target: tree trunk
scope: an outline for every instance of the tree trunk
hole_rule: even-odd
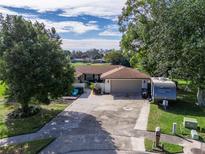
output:
[[[198,87],[197,98],[197,99],[199,106],[205,106],[205,89],[199,88]]]

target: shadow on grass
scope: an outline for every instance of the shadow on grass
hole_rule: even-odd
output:
[[[198,106],[193,103],[187,102],[180,100],[175,101],[177,102],[173,102],[169,103],[169,108],[165,111],[168,112],[178,115],[191,116],[204,117],[205,115],[205,108],[202,108]]]
[[[195,104],[196,102],[196,93],[194,92],[187,92],[183,90],[178,90],[177,94],[178,96],[176,101],[172,101],[169,103],[169,107],[167,111],[168,112],[175,114],[177,114],[187,116],[193,116],[204,117],[205,115],[205,109],[204,107],[200,107]]]

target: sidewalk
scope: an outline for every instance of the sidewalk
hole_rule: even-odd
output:
[[[146,100],[144,100],[143,106],[141,110],[140,114],[136,122],[134,129],[137,130],[147,130],[148,119],[150,108],[150,103]]]

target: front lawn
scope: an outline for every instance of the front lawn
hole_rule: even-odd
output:
[[[31,133],[36,131],[38,130],[59,113],[65,109],[68,105],[69,104],[57,103],[52,103],[49,105],[41,105],[42,109],[39,113],[33,116],[27,118],[17,119],[8,119],[7,117],[8,113],[12,112],[17,106],[18,105],[9,105],[5,103],[6,104],[0,104],[0,138],[4,138],[6,137],[18,135],[27,133]]]
[[[183,119],[185,117],[189,117],[197,119],[199,124],[200,128],[205,128],[205,108],[201,108],[195,105],[196,99],[196,92],[186,92],[183,90],[179,90],[177,94],[177,101],[169,103],[169,107],[166,111],[158,106],[157,104],[152,103],[150,108],[150,112],[148,122],[148,128],[146,128],[150,131],[154,131],[158,125],[161,129],[162,133],[169,134],[171,134],[172,129],[172,125],[175,121],[177,124],[177,134],[185,136],[189,136],[190,134],[190,130],[186,129],[184,129],[182,125]],[[199,134],[203,137],[205,137],[205,133],[203,133]]]
[[[6,146],[4,147],[0,147],[0,154],[24,154],[22,153],[31,154],[36,154],[38,153],[52,142],[53,142],[54,139],[52,138],[48,138],[50,139],[45,139],[32,141],[20,144]]]
[[[167,143],[166,142],[162,142],[163,146],[164,144],[164,149],[166,153],[172,153],[170,154],[174,153],[172,154],[177,153],[183,153],[183,147],[179,145]],[[152,150],[153,142],[154,144],[153,140],[147,139],[145,137],[145,141],[144,142],[146,151],[151,152],[155,152]]]

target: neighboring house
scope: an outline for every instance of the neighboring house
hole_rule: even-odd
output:
[[[119,65],[89,65],[87,66],[80,66],[76,68],[76,80],[78,83],[93,82],[98,83],[101,87],[104,93],[110,93],[114,94],[115,93],[134,94],[138,94],[140,95],[143,89],[147,89],[147,85],[150,80],[149,76],[135,69],[130,68]]]
[[[176,84],[172,81],[167,78],[159,77],[152,77],[151,80],[151,88],[152,86],[151,91],[152,99],[157,101],[158,100],[176,100]]]

